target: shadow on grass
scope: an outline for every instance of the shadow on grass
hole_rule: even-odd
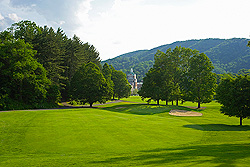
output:
[[[129,163],[156,166],[160,165],[164,166],[169,165],[192,166],[198,166],[196,165],[205,166],[212,166],[223,167],[221,166],[233,167],[241,165],[241,159],[248,158],[250,157],[250,144],[224,144],[220,145],[201,145],[188,147],[184,147],[169,149],[159,149],[144,151],[138,153],[134,153],[137,155],[131,155],[111,158],[101,161],[94,161],[91,163],[101,165],[110,164],[114,164]]]
[[[217,124],[194,124],[192,125],[184,125],[184,127],[188,128],[197,129],[195,130],[210,131],[250,131],[250,126],[246,125],[245,126],[233,125]]]
[[[151,115],[163,113],[171,111],[172,109],[176,109],[192,111],[196,111],[198,110],[187,108],[188,107],[176,106],[167,106],[163,105],[145,104],[136,104],[132,103],[134,104],[125,104],[117,105],[109,107],[100,108],[100,109],[108,111],[123,113],[133,114],[140,115]]]

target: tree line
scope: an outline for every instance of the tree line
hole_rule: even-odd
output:
[[[75,35],[69,39],[60,27],[56,31],[51,27],[46,26],[42,27],[31,21],[22,21],[12,25],[11,27],[4,31],[0,32],[0,110],[55,107],[61,99],[65,101],[73,100],[83,104],[88,103],[92,107],[93,103],[97,102],[104,103],[108,100],[117,98],[128,97],[130,94],[131,87],[127,80],[126,75],[122,71],[118,71],[112,66],[105,63],[102,67],[100,59],[99,53],[93,45],[83,42]],[[238,75],[229,73],[217,75],[213,72],[214,67],[211,61],[204,53],[188,48],[178,46],[173,49],[168,49],[165,53],[158,50],[154,57],[153,67],[147,72],[144,78],[144,82],[139,94],[143,99],[155,100],[159,104],[160,99],[166,101],[166,105],[170,101],[176,101],[176,105],[181,101],[190,101],[197,102],[199,109],[201,104],[210,102],[215,98],[218,102],[222,104],[221,112],[230,116],[236,116],[240,118],[240,123],[242,126],[242,120],[249,117],[250,103],[250,81],[249,70],[243,69],[239,71]],[[149,64],[142,64],[145,68],[149,68]]]
[[[155,62],[153,66],[147,73],[143,80],[144,81],[141,89],[138,94],[144,98],[148,98],[157,101],[158,105],[160,100],[166,101],[166,105],[170,101],[176,101],[176,105],[178,105],[179,101],[190,101],[197,102],[200,109],[200,103],[207,103],[212,101],[216,86],[216,74],[212,72],[214,68],[209,58],[203,53],[199,53],[199,51],[188,48],[178,46],[172,50],[171,48],[166,51],[166,53],[159,51],[156,53],[154,58]]]
[[[70,83],[70,89],[71,96],[73,100],[79,102],[77,103],[83,104],[88,103],[92,108],[93,103],[97,102],[104,103],[109,100],[117,98],[119,99],[123,97],[129,97],[130,95],[131,86],[128,81],[125,73],[116,70],[111,66],[105,63],[101,71],[98,66],[91,62],[84,65],[77,70]]]
[[[57,103],[61,100],[74,100],[80,98],[73,92],[72,85],[74,83],[73,79],[79,79],[74,75],[79,75],[79,71],[90,66],[96,69],[95,73],[103,71],[98,50],[91,44],[82,42],[75,34],[72,38],[67,37],[67,36],[60,27],[56,31],[51,27],[46,26],[42,27],[31,21],[22,21],[12,24],[11,27],[4,31],[0,32],[0,110],[34,108],[44,108],[56,106]],[[117,93],[116,87],[118,87],[114,77],[124,77],[125,74],[120,75],[120,72],[109,66],[112,78],[114,81],[107,86],[112,86],[109,89],[111,96],[120,98],[128,95]],[[103,73],[101,73],[102,76],[98,78],[106,83],[108,79],[103,78]],[[95,77],[95,74],[85,81],[93,84],[91,79]],[[104,98],[107,99],[111,99],[110,96]]]
[[[148,98],[148,103],[152,100],[157,101],[158,106],[160,100],[165,101],[167,106],[169,101],[176,101],[177,106],[179,101],[190,101],[198,103],[198,108],[200,108],[202,103],[208,103],[215,99],[221,104],[221,113],[230,116],[235,116],[240,118],[240,125],[242,125],[242,119],[250,117],[250,70],[244,69],[240,70],[238,74],[231,73],[225,74],[217,74],[213,73],[214,66],[208,57],[203,53],[199,53],[199,51],[177,46],[176,48],[167,50],[166,53],[159,51],[156,53],[154,58],[155,62],[153,66],[146,74],[143,80],[143,84],[139,94],[143,99]]]

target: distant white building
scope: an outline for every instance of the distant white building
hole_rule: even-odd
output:
[[[131,70],[129,74],[127,74],[127,77],[128,81],[132,87],[131,91],[134,91],[132,90],[137,89],[137,80],[135,72],[134,74],[132,67]]]
[[[137,82],[137,89],[140,90],[143,84],[143,82]]]

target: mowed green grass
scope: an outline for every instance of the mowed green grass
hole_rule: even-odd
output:
[[[103,105],[92,109],[88,108],[56,110],[22,111],[0,112],[0,166],[112,166],[221,166],[227,166],[231,167],[242,166],[249,166],[250,162],[250,120],[244,119],[243,123],[244,127],[238,127],[239,119],[222,115],[219,111],[219,104],[214,102],[201,105],[208,108],[201,110],[194,110],[203,113],[203,117],[178,117],[169,115],[169,111],[174,108],[190,110],[184,106],[197,106],[193,103],[186,103],[181,107],[171,106],[160,106],[126,102],[120,103]],[[141,102],[139,97],[129,97],[128,101]]]

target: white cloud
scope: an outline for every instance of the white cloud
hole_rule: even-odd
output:
[[[59,25],[62,25],[66,23],[65,21],[61,21],[60,20]]]
[[[157,46],[181,40],[209,38],[224,38],[241,37],[248,38],[250,34],[250,24],[248,16],[249,0],[155,0],[84,0],[42,0],[0,0],[0,31],[8,27],[14,22],[19,21],[21,18],[33,21],[42,26],[44,25],[53,26],[56,30],[60,25],[69,37],[75,34],[81,38],[84,42],[88,42],[94,45],[100,53],[100,55],[103,60],[114,57],[127,52],[142,49],[150,49]]]
[[[8,17],[12,20],[16,22],[20,21],[21,19],[22,21],[22,18],[17,16],[17,14],[15,13],[10,13],[12,14],[8,14]]]
[[[42,26],[45,25],[52,26],[55,30],[59,27],[63,28],[63,30],[68,34],[66,35],[72,36],[73,34],[74,29],[79,26],[79,21],[76,16],[76,12],[80,6],[79,4],[86,1],[84,0],[52,0],[54,1],[48,0],[2,0],[4,1],[8,1],[7,6],[10,10],[15,11],[17,10],[19,12],[13,12],[18,14],[18,16],[22,17],[22,18],[34,21],[38,24]],[[0,0],[0,5],[1,5],[1,1]],[[1,6],[0,7],[0,12],[1,10]]]
[[[1,14],[0,12],[0,20],[3,20],[4,18]]]
[[[113,7],[109,10],[99,13],[99,17],[85,19],[80,22],[82,26],[75,32],[83,39],[88,41],[98,48],[102,59],[111,58],[127,52],[142,49],[150,49],[157,46],[181,40],[211,38],[224,38],[241,37],[248,38],[249,36],[248,8],[250,5],[250,1],[246,0],[240,0],[236,1],[232,0],[205,0],[201,1],[195,0],[189,0],[185,1],[181,0],[167,0],[163,2],[163,0],[150,1],[148,0],[114,0]],[[79,13],[78,17],[80,17],[82,13]]]
[[[75,12],[75,14],[79,21],[83,23],[88,22],[89,22],[89,12],[92,8],[91,3],[93,0],[87,0],[83,1],[83,2],[79,4],[78,11]]]

